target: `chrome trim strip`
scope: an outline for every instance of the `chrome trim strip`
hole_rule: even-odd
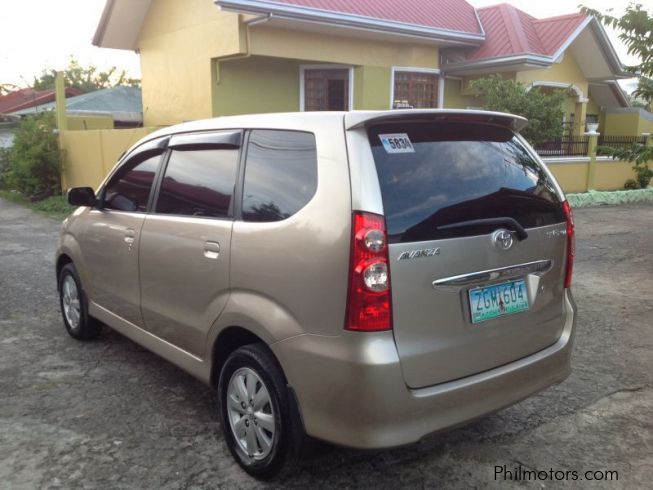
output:
[[[536,274],[541,275],[547,273],[553,267],[553,261],[548,259],[499,268],[454,276],[444,278],[433,281],[432,286],[435,288],[442,286],[463,286],[479,282],[484,282],[506,278],[523,276],[529,274]]]

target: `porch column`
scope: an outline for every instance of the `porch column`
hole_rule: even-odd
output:
[[[587,103],[587,99],[581,99],[575,104],[574,125],[574,136],[581,136],[585,134],[586,119]]]

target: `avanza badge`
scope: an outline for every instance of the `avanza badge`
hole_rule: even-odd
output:
[[[413,146],[407,134],[405,133],[395,133],[393,134],[380,134],[379,137],[387,153],[414,153],[415,151]]]

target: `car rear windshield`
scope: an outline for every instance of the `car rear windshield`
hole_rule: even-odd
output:
[[[490,233],[497,228],[496,219],[513,218],[524,228],[543,226],[564,221],[564,215],[553,184],[546,174],[512,132],[505,128],[486,124],[461,122],[415,123],[405,122],[375,125],[369,128],[368,133],[380,183],[390,242],[413,242]],[[495,223],[478,225],[478,220],[493,219]],[[454,226],[469,221],[477,222]]]

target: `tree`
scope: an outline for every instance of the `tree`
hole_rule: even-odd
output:
[[[627,45],[628,53],[640,57],[641,65],[628,67],[629,71],[640,74],[639,84],[633,95],[647,101],[650,109],[653,96],[653,13],[649,13],[641,4],[630,4],[622,17],[615,17],[609,14],[604,14],[584,6],[580,6],[583,13],[593,16],[606,25],[621,31],[619,38]],[[649,183],[653,173],[648,166],[653,159],[653,147],[637,144],[633,144],[630,148],[621,149],[602,146],[597,149],[599,153],[610,156],[614,159],[622,159],[634,164],[633,169],[637,175],[637,181],[640,187],[646,187]]]
[[[525,138],[533,145],[560,138],[563,131],[563,105],[566,95],[565,90],[555,89],[549,92],[537,87],[530,90],[522,83],[511,80],[504,80],[500,75],[494,75],[489,77],[471,81],[470,86],[477,93],[476,97],[480,100],[485,109],[516,114],[525,117],[529,120],[529,124],[522,132]]]
[[[64,71],[65,78],[67,87],[74,87],[78,89],[83,93],[91,92],[96,90],[118,86],[123,86],[140,87],[140,80],[128,77],[126,70],[118,70],[115,66],[103,72],[94,66],[82,67],[74,57],[70,57],[68,66]],[[54,89],[56,70],[51,69],[45,69],[39,77],[35,77],[33,87],[36,90],[45,90]]]
[[[620,31],[619,37],[624,43],[628,50],[628,54],[635,55],[641,59],[641,64],[627,67],[633,74],[640,73],[644,76],[649,77],[653,77],[653,13],[649,13],[641,4],[635,4],[631,3],[627,8],[623,17],[614,17],[608,13],[604,14],[594,9],[582,5],[578,5],[584,14],[592,16],[604,24]],[[611,8],[608,12],[612,12]]]
[[[0,96],[10,93],[19,88],[15,85],[10,83],[0,83]]]
[[[641,76],[638,82],[638,87],[633,91],[632,96],[635,98],[640,99],[644,101],[644,108],[648,110],[653,110],[653,79],[651,78]]]
[[[56,126],[53,112],[45,112],[35,116],[29,116],[23,120],[14,135],[13,145],[8,151],[6,158],[9,164],[3,175],[3,184],[11,187],[28,196],[38,194],[44,198],[50,195],[60,192],[60,177],[61,157],[57,137],[54,131]]]

